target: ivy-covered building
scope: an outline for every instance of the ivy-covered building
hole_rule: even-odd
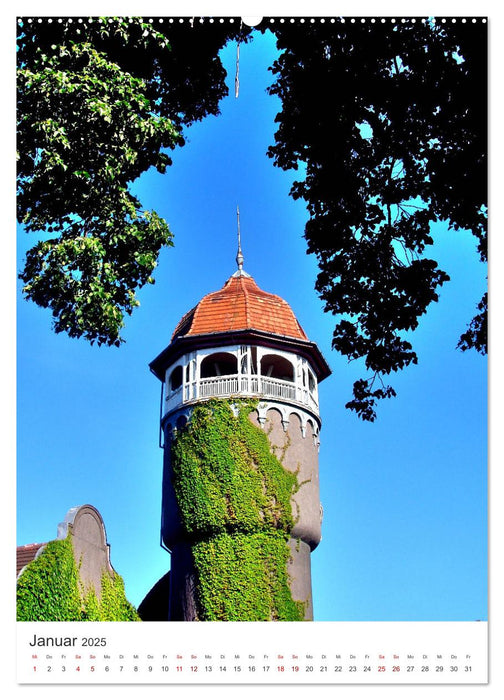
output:
[[[161,541],[171,555],[171,571],[155,586],[140,607],[150,619],[189,620],[312,620],[311,553],[320,542],[322,514],[319,493],[318,453],[321,424],[317,384],[331,373],[317,345],[309,340],[287,302],[276,295],[264,292],[244,269],[240,248],[237,257],[238,269],[219,291],[208,294],[177,323],[168,346],[150,364],[151,370],[162,383],[161,418],[164,452]]]
[[[89,504],[70,509],[58,527],[56,539],[44,544],[33,544],[17,547],[17,620],[22,621],[86,621],[90,620],[129,621],[139,620],[137,613],[125,596],[123,580],[112,567],[103,519],[97,509]]]

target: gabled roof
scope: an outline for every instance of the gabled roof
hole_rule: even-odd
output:
[[[35,559],[37,553],[45,544],[34,543],[32,544],[18,546],[16,550],[16,576],[18,576],[21,570]]]

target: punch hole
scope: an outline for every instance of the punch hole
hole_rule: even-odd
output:
[[[248,26],[252,27],[256,26],[262,22],[263,18],[262,16],[245,16],[241,18],[241,21]]]

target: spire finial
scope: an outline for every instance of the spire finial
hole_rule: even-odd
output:
[[[236,259],[238,270],[231,276],[235,278],[239,277],[250,278],[249,274],[243,270],[243,266],[244,258],[242,253],[241,244],[240,218],[239,208],[237,205],[237,229],[238,245],[238,249]]]
[[[244,259],[241,248],[241,240],[240,221],[240,217],[239,208],[237,205],[237,224],[238,246],[238,250],[236,260],[238,267],[240,273],[243,269],[243,265]]]

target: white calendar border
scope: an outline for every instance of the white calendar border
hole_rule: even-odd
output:
[[[492,440],[491,459],[493,466],[491,481],[492,555],[491,575],[493,595],[491,599],[491,622],[488,627],[490,642],[490,683],[486,686],[429,686],[428,693],[434,697],[478,697],[482,694],[499,698],[503,691],[502,674],[504,642],[502,631],[502,594],[496,593],[504,590],[501,553],[502,511],[497,500],[503,480],[497,453],[496,439],[498,435],[496,401],[492,401],[493,409],[490,423]],[[503,11],[492,3],[449,2],[425,3],[411,2],[405,7],[404,2],[341,2],[337,4],[313,0],[310,4],[310,12],[314,15],[359,13],[365,15],[398,13],[403,14],[488,14],[498,25]],[[15,679],[15,664],[17,648],[14,640],[22,623],[15,623],[14,593],[16,588],[5,575],[2,584],[3,602],[8,601],[2,608],[2,687],[6,689],[9,697],[22,697],[36,693],[38,698],[53,698],[70,692],[69,686],[51,687],[17,686]],[[306,12],[306,3],[286,2],[255,3],[207,2],[186,2],[167,3],[145,2],[141,4],[141,13],[186,14],[188,10],[200,14],[294,15]],[[65,13],[65,5],[53,2],[40,3],[20,1],[3,7],[2,38],[2,51],[12,51],[10,24],[15,15],[30,13]],[[3,484],[8,495],[15,493],[15,473],[9,468],[13,463],[15,432],[13,411],[2,427],[2,437],[6,436],[7,473],[3,474]],[[79,5],[79,12],[94,11],[86,8],[91,4],[101,15],[113,12],[140,14],[139,4],[130,2],[92,2]],[[5,553],[4,561],[11,562],[14,539],[14,498],[2,511]],[[372,687],[375,698],[388,698],[396,692],[400,698],[426,694],[423,685],[416,686]],[[12,342],[7,349],[6,373],[7,403],[14,405],[15,390],[13,386],[14,346]],[[256,696],[257,689],[249,687],[219,687],[219,697]],[[502,56],[501,26],[493,34],[491,46],[494,67]],[[3,265],[9,266],[7,273],[2,275],[2,280],[11,280],[14,242],[9,239]],[[492,386],[503,386],[502,370],[491,361]],[[501,130],[493,128],[493,152],[501,152],[502,140]],[[121,698],[138,697],[138,687],[121,687]],[[177,697],[193,697],[194,686],[178,686]],[[497,206],[492,215],[494,231],[501,230],[502,218]],[[7,303],[6,325],[14,330],[13,304]],[[289,698],[306,697],[306,688],[288,688]],[[149,694],[167,698],[166,687],[149,687]],[[90,692],[88,686],[71,686],[71,692],[74,697]],[[313,689],[320,695],[334,696],[334,687],[318,687]],[[3,191],[12,192],[12,172],[8,170]],[[361,687],[344,688],[344,698],[360,693]],[[2,70],[11,70],[12,53],[4,57]],[[499,344],[501,330],[494,327],[492,342],[493,347]],[[493,97],[493,117],[502,103],[499,94]],[[9,97],[13,102],[12,75],[7,80]],[[14,222],[13,206],[7,212],[8,224]],[[498,254],[499,240],[493,242],[493,255]],[[317,627],[323,623],[313,622],[310,626]],[[7,225],[7,233],[15,228]],[[497,79],[497,69],[492,78]],[[494,299],[501,293],[500,287]],[[13,339],[15,333],[7,333]],[[390,623],[397,626],[403,623]],[[332,626],[339,623],[327,623]],[[289,623],[295,625],[306,623]]]

